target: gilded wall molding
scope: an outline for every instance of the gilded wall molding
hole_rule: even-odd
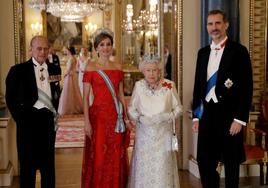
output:
[[[262,96],[266,95],[266,89],[267,85],[266,80],[266,69],[267,57],[266,59],[267,53],[267,0],[250,0],[250,13],[249,28],[250,26],[249,33],[249,51],[252,63],[253,71],[253,105],[255,111],[260,111],[261,105]]]
[[[24,48],[25,44],[25,29],[24,22],[25,24],[24,15],[23,4],[23,0],[13,0],[13,14],[14,32],[14,44],[15,62],[16,64],[25,61],[25,52]]]
[[[19,24],[18,17],[19,17],[17,13],[18,11],[18,7],[17,0],[13,0],[13,14],[14,30],[14,46],[15,50],[14,48],[15,58],[15,63],[16,63],[20,61],[20,57],[19,52],[20,52],[19,47],[20,42],[19,37]]]
[[[114,26],[115,37],[114,46],[116,50],[116,61],[119,62],[123,62],[122,55],[123,51],[122,40],[123,33],[121,25],[122,25],[123,21],[123,3],[121,1],[117,0],[116,2],[115,0],[115,6],[114,15],[115,13],[114,20]]]
[[[177,62],[177,66],[175,66],[175,72],[178,73],[174,75],[176,75],[175,78],[177,82],[177,86],[180,98],[180,101],[183,101],[183,0],[177,0],[177,5],[175,8],[175,12],[177,12],[177,15],[175,15],[175,26],[177,29],[177,46],[176,44],[177,52],[176,56]],[[181,169],[183,168],[183,123],[183,119],[184,118],[180,117],[179,122],[179,128],[178,132],[180,143],[180,147],[178,161],[178,168]]]

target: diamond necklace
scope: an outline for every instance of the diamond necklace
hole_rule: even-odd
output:
[[[156,84],[153,85],[153,86],[149,84],[147,80],[145,80],[146,82],[147,87],[150,91],[153,95],[154,94],[160,83],[160,80],[157,81]]]

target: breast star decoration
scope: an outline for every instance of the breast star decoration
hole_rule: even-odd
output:
[[[226,88],[230,89],[231,88],[233,84],[232,80],[231,80],[228,78],[225,82],[224,84]]]

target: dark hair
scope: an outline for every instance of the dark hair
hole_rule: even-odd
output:
[[[67,48],[73,56],[74,55],[76,54],[75,48],[72,46],[71,46]]]
[[[209,11],[208,16],[207,17],[211,15],[215,15],[218,14],[222,15],[223,19],[223,20],[225,23],[229,21],[228,20],[225,12],[221,10],[215,9],[217,10],[213,10]]]
[[[94,39],[94,48],[96,49],[101,42],[102,41],[107,38],[109,38],[111,41],[112,46],[113,44],[113,37],[107,33],[101,33],[97,35]]]

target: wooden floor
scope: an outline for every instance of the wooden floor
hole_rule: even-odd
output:
[[[56,188],[80,188],[81,164],[82,166],[82,148],[77,148],[69,149],[71,148],[67,149],[56,149]],[[202,188],[199,179],[192,175],[186,170],[180,170],[179,172],[181,188]],[[259,181],[258,183],[259,178],[255,177],[256,178],[241,178],[240,182],[241,186],[254,185],[258,185]],[[4,188],[19,188],[18,179],[19,178],[15,177],[12,186],[6,187]],[[40,180],[39,176],[37,176],[37,188],[41,188],[39,184]],[[223,180],[221,180],[221,185],[224,186]]]

